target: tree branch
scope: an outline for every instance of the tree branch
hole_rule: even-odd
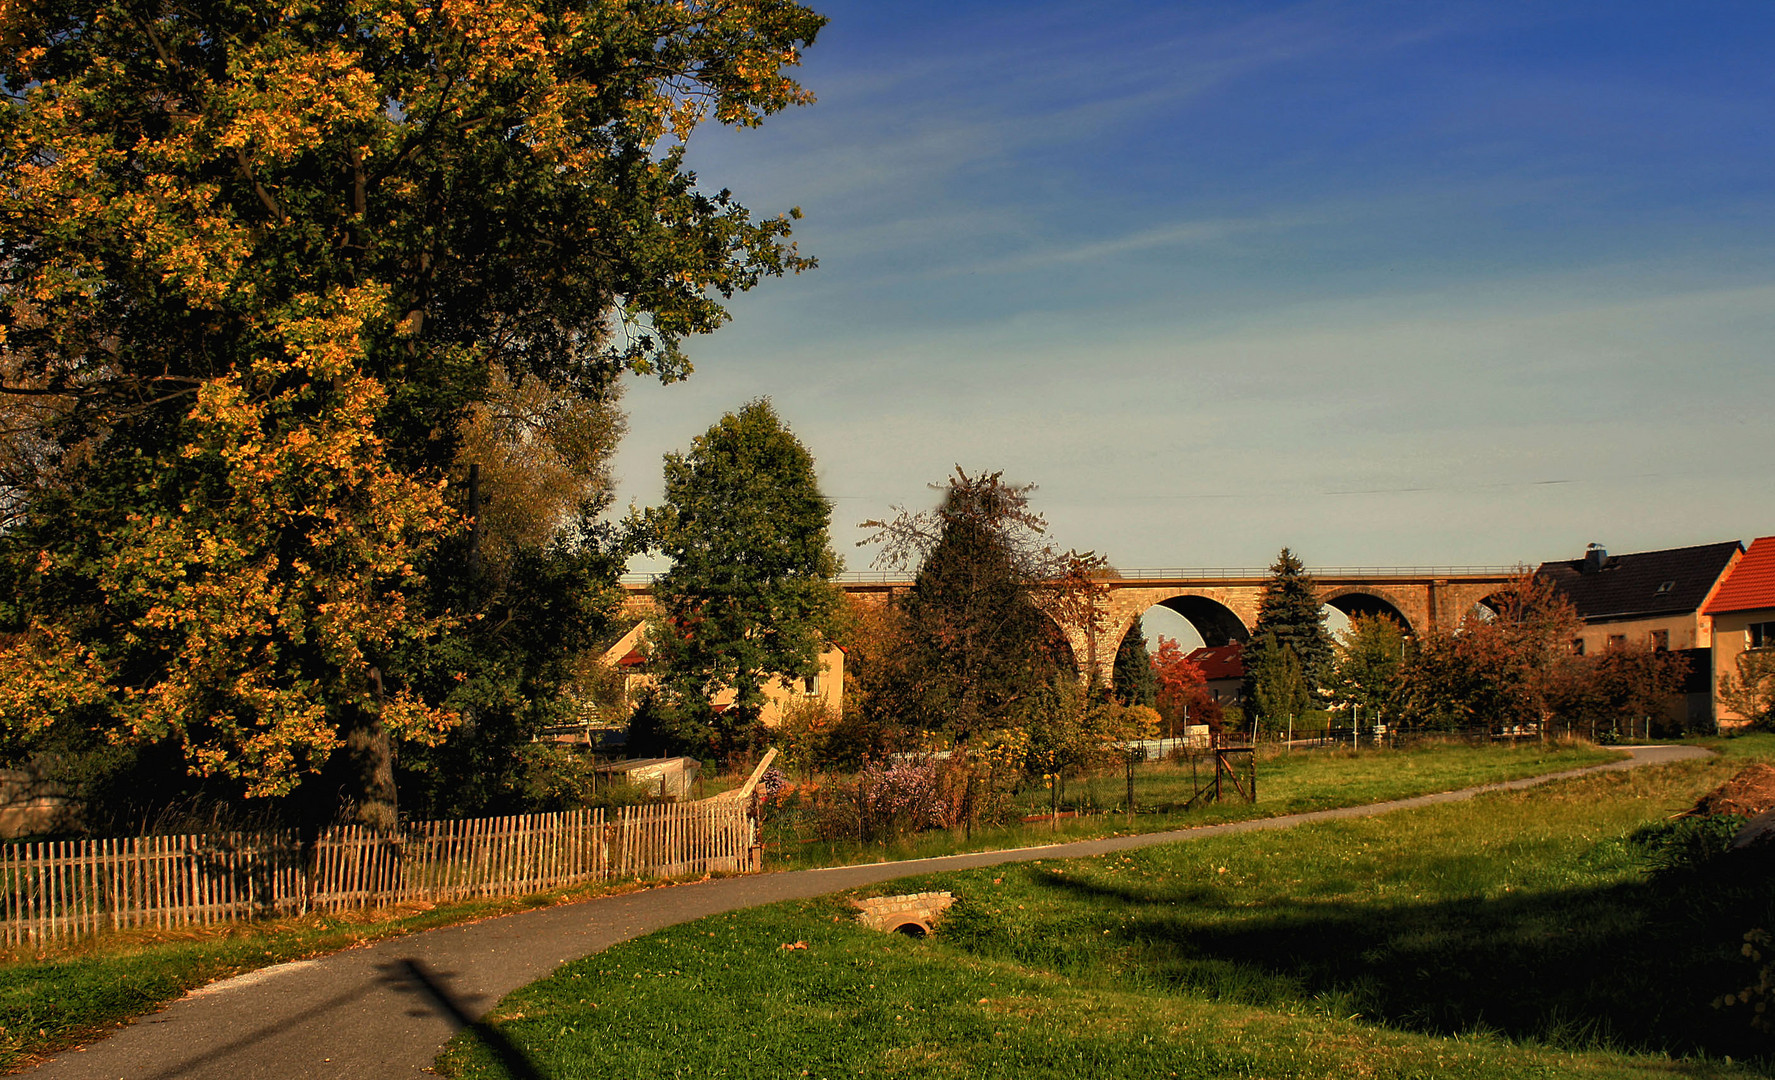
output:
[[[244,147],[235,147],[236,159],[241,175],[252,184],[253,188],[259,199],[280,225],[284,223],[285,218],[281,207],[275,198],[261,183],[252,169]]]

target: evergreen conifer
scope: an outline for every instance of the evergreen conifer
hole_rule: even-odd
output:
[[[1308,691],[1316,693],[1331,677],[1334,654],[1333,641],[1326,627],[1323,607],[1316,582],[1305,570],[1302,561],[1285,546],[1271,568],[1271,577],[1261,597],[1257,621],[1246,657],[1248,671],[1254,671],[1263,662],[1260,653],[1267,647],[1265,639],[1272,638],[1278,644],[1287,646],[1298,660]],[[1255,687],[1253,676],[1248,675],[1248,696]]]
[[[1305,674],[1305,669],[1291,646],[1280,642],[1274,634],[1266,634],[1254,642],[1248,652],[1256,656],[1248,670],[1253,689],[1248,698],[1258,720],[1267,727],[1274,729],[1290,722],[1299,722],[1313,707],[1313,700]]]
[[[1157,695],[1157,683],[1141,621],[1136,619],[1120,643],[1113,665],[1112,686],[1114,697],[1123,705],[1155,707]]]

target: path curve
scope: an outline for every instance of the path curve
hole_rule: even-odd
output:
[[[721,912],[849,889],[909,875],[1043,858],[1088,856],[1227,833],[1266,830],[1470,799],[1482,792],[1519,789],[1578,775],[1709,756],[1698,746],[1629,747],[1630,759],[1490,785],[1378,803],[1163,832],[898,862],[727,878],[598,898],[402,937],[310,960],[261,969],[202,988],[81,1051],[68,1052],[26,1074],[48,1080],[379,1080],[426,1075],[445,1042],[513,990],[545,976],[560,964],[664,927]]]

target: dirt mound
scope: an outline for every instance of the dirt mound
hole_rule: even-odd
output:
[[[1775,809],[1775,765],[1753,764],[1744,768],[1730,780],[1701,798],[1688,813],[1692,815],[1715,815],[1734,814],[1753,817]]]

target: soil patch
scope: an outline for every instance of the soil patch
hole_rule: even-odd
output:
[[[1716,815],[1735,814],[1750,818],[1775,809],[1775,766],[1760,763],[1747,766],[1727,782],[1701,798],[1687,813],[1691,815]]]

